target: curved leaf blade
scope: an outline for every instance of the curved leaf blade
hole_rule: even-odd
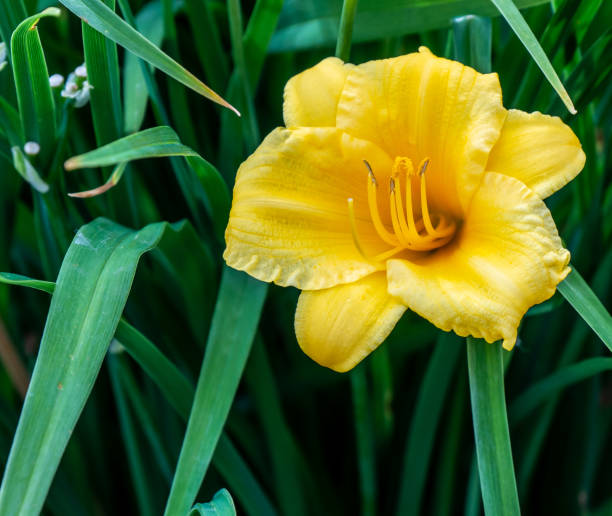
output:
[[[201,95],[221,105],[230,109],[240,116],[239,112],[220,96],[141,34],[118,16],[100,0],[60,0],[63,5],[93,28],[147,62]]]

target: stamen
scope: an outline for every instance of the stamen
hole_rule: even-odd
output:
[[[399,242],[397,238],[385,228],[381,220],[378,209],[377,196],[377,190],[378,184],[371,168],[368,162],[365,159],[364,162],[368,170],[370,180],[368,182],[368,204],[372,221],[377,232],[383,241],[393,246],[398,246]]]
[[[400,222],[403,218],[403,213],[398,213],[397,200],[397,195],[395,189],[395,182],[392,177],[390,180],[390,206],[391,218],[394,231],[401,244],[405,247],[408,247],[409,241],[406,234],[402,230]]]

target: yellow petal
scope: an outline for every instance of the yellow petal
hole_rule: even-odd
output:
[[[389,293],[398,297],[412,309],[443,330],[453,330],[461,336],[471,335],[492,342],[503,338],[505,348],[511,349],[516,340],[518,326],[522,317],[528,308],[551,297],[557,285],[568,273],[569,252],[563,248],[553,220],[543,201],[531,190],[515,178],[496,173],[484,174],[482,185],[475,195],[460,233],[451,244],[417,261],[392,260],[388,264]]]
[[[314,290],[354,281],[377,270],[383,269],[384,265],[366,261],[358,251],[352,238],[347,199],[353,197],[360,240],[363,247],[373,254],[389,248],[378,237],[370,219],[367,198],[368,172],[362,160],[367,159],[375,166],[389,171],[392,165],[389,157],[373,144],[352,137],[335,128],[304,128],[289,129],[280,128],[273,131],[239,169],[234,190],[233,203],[226,232],[226,250],[223,256],[229,266],[242,270],[263,281],[272,281],[283,286],[295,286],[301,289]]]
[[[283,112],[286,127],[308,126],[317,127],[335,126],[338,101],[348,72],[354,65],[344,64],[339,58],[331,57],[322,61],[315,66],[291,78],[285,86]]]
[[[430,158],[427,174],[428,191],[434,209],[460,217],[466,208],[481,178],[491,148],[497,140],[506,115],[497,74],[481,74],[457,62],[435,57],[422,46],[420,52],[390,59],[369,62],[356,67],[348,74],[338,107],[336,125],[357,137],[376,143],[392,157],[407,156],[417,165],[423,158]]]
[[[586,158],[579,141],[571,129],[558,118],[542,114],[538,112],[528,113],[517,110],[510,110],[499,139],[491,151],[487,165],[487,170],[502,173],[519,179],[542,198],[549,196],[569,182],[582,170]]]
[[[389,334],[406,309],[401,302],[387,293],[387,281],[384,272],[378,272],[353,283],[333,287],[329,289],[314,291],[303,291],[300,296],[295,316],[295,329],[298,342],[303,351],[319,364],[340,372],[348,371],[375,349]]]

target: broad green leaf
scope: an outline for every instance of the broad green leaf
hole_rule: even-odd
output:
[[[612,317],[602,304],[586,282],[578,272],[574,266],[572,270],[565,280],[559,284],[557,288],[565,298],[599,337],[606,346],[612,351]]]
[[[202,483],[228,414],[255,334],[268,286],[253,279],[244,273],[225,267],[207,344],[206,352],[197,385],[195,397],[165,512],[166,516],[186,513],[192,505]]]
[[[118,16],[100,0],[60,0],[62,4],[102,34],[175,79],[205,97],[240,114],[237,110],[173,59],[163,52],[150,41]]]
[[[453,19],[454,50],[456,58],[460,61],[470,65],[482,73],[491,73],[491,56],[492,38],[491,19],[478,16],[468,15]]]
[[[486,16],[493,16],[498,13],[490,0],[421,0],[417,2],[413,0],[358,0],[353,37],[354,43],[414,33],[420,33],[449,26],[455,17],[471,14]],[[341,0],[314,0],[307,2],[299,0],[285,0],[278,28],[271,41],[269,49],[272,52],[287,52],[334,45],[337,39],[342,4]],[[548,3],[548,0],[517,0],[518,7],[522,9],[528,7]]]
[[[104,219],[98,219],[80,229],[66,254],[57,281],[30,386],[26,397],[0,489],[0,514],[25,515],[39,514],[54,475],[74,427],[92,388],[107,349],[117,326],[130,289],[139,257],[157,244],[168,224],[164,223],[153,224],[136,233]]]
[[[532,385],[513,401],[509,413],[512,421],[517,422],[526,416],[541,403],[550,397],[556,394],[564,388],[605,371],[612,369],[612,358],[591,358],[556,371],[547,377]]]
[[[83,47],[87,72],[87,79],[93,87],[90,92],[90,104],[97,145],[102,145],[110,142],[122,136],[122,122],[119,69],[117,50],[116,44],[91,27],[86,22],[82,22]],[[103,0],[110,9],[114,9],[115,0]]]
[[[491,0],[516,34],[541,70],[546,78],[562,100],[570,113],[576,114],[576,110],[567,92],[549,60],[529,26],[512,0]]]
[[[55,103],[49,83],[49,76],[44,54],[38,32],[37,25],[40,19],[44,17],[58,17],[61,12],[59,8],[51,7],[36,15],[28,18],[19,24],[13,33],[11,41],[12,64],[23,131],[26,141],[33,141],[40,144],[41,150],[39,157],[41,163],[46,164],[55,150],[56,127],[55,108]]]
[[[49,186],[40,176],[36,169],[32,165],[19,146],[15,146],[11,148],[13,162],[13,166],[22,177],[26,181],[35,189],[39,192],[44,194],[49,191]]]
[[[450,333],[443,333],[438,339],[428,364],[423,381],[421,385],[411,421],[410,429],[403,459],[403,465],[400,483],[400,493],[396,515],[421,514],[421,503],[424,493],[425,484],[436,433],[442,415],[445,398],[455,370],[460,352],[464,345],[463,341]]]
[[[214,496],[210,503],[196,504],[189,513],[189,516],[236,516],[236,510],[231,496],[226,489],[220,489]]]
[[[479,474],[483,500],[486,515],[519,516],[520,512],[508,426],[504,387],[504,376],[502,355],[503,351],[499,342],[490,344],[482,340],[467,337],[467,352],[471,403]]]

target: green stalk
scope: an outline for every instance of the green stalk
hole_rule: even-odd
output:
[[[469,379],[478,466],[485,513],[488,516],[502,515],[507,516],[519,515],[520,512],[508,426],[503,379],[503,368],[502,349],[499,343],[489,344],[481,340],[468,337],[467,346]]]
[[[349,61],[354,21],[358,0],[344,0],[343,5],[337,42],[335,54],[336,56],[344,61]]]
[[[359,468],[362,515],[367,516],[374,516],[376,512],[376,465],[370,403],[367,385],[366,370],[363,365],[351,371],[350,376],[353,400],[354,415]]]

